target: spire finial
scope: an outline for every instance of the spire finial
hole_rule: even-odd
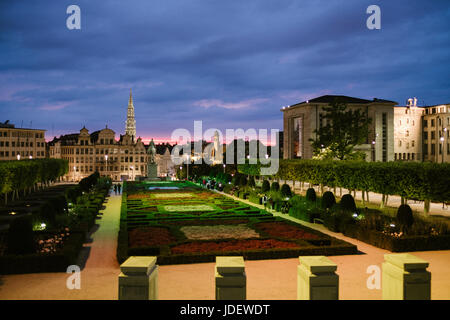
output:
[[[130,91],[129,104],[132,104],[133,103],[132,94],[132,90],[130,87]]]

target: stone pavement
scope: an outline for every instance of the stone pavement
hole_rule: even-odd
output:
[[[66,286],[66,281],[69,275],[65,273],[53,273],[10,275],[0,276],[0,300],[13,299],[97,299],[116,300],[118,296],[118,284],[119,266],[116,260],[117,237],[120,215],[120,196],[111,195],[102,216],[98,221],[99,227],[92,235],[92,242],[85,245],[89,255],[81,274],[81,290],[69,290]],[[298,258],[290,259],[245,261],[247,278],[247,300],[296,300]],[[366,272],[368,266],[375,265],[382,266],[383,254],[389,252],[327,230],[323,226],[297,221],[302,224],[312,227],[335,237],[357,245],[361,255],[334,256],[328,257],[339,266],[337,272],[340,277],[340,299],[381,299],[381,290],[369,290],[365,284],[369,275]],[[159,298],[163,300],[213,300],[215,295],[214,286],[214,263],[159,266]],[[415,252],[411,253],[431,263],[428,270],[432,272],[432,299],[450,299],[450,250],[444,251]],[[284,218],[296,220],[284,214]]]

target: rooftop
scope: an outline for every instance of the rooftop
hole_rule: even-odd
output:
[[[388,100],[375,98],[371,100],[364,99],[341,95],[324,95],[319,97],[304,101],[290,106],[290,107],[297,106],[302,104],[315,103],[319,103],[330,104],[336,101],[347,104],[360,104],[381,103],[398,104],[397,102]]]

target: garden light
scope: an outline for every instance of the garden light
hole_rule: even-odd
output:
[[[42,230],[44,230],[46,228],[46,224],[45,223],[41,223],[41,225],[40,225]]]
[[[395,228],[395,224],[390,224],[390,227]]]
[[[356,214],[355,212],[353,215],[354,218],[357,218],[358,216],[357,212]]]

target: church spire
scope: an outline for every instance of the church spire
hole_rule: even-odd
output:
[[[131,87],[130,89],[130,94],[127,112],[126,129],[125,134],[127,134],[131,136],[133,140],[133,142],[136,136],[136,125],[134,109]]]

